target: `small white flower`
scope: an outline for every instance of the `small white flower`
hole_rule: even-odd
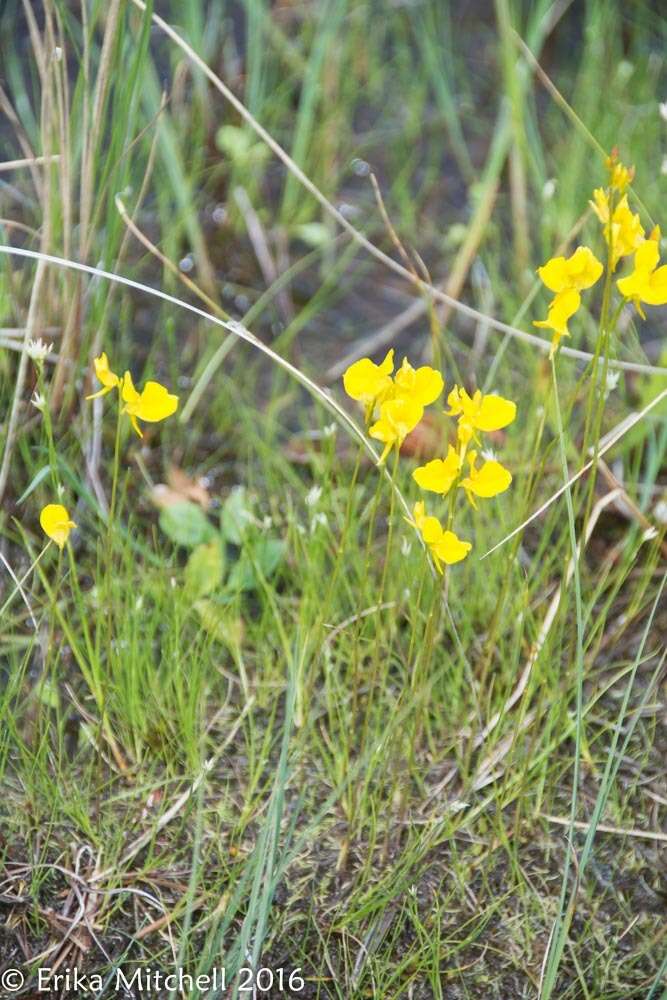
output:
[[[305,497],[305,503],[307,507],[312,508],[316,507],[322,495],[322,487],[315,485],[308,492]]]
[[[61,499],[64,497],[65,493],[65,488],[60,482],[57,487],[57,493],[59,498]]]
[[[401,540],[401,553],[403,557],[407,557],[410,554],[412,545],[408,537],[404,535]]]
[[[497,461],[496,456],[492,449],[488,448],[484,448],[480,453],[482,458],[487,461]]]
[[[542,191],[542,195],[543,201],[548,201],[552,199],[556,191],[557,183],[556,179],[550,178],[544,183]]]
[[[53,348],[53,344],[46,345],[41,339],[35,340],[28,340],[26,347],[27,355],[37,364],[43,364],[44,361]]]
[[[335,422],[334,422],[324,427],[322,434],[323,438],[330,438],[335,436],[336,431],[337,427]]]
[[[667,101],[659,103],[659,111],[661,118],[665,121],[667,121]]]
[[[31,399],[32,404],[38,411],[43,412],[46,404],[46,400],[42,394],[35,390],[35,391]]]
[[[608,371],[606,377],[606,382],[604,396],[605,399],[616,389],[620,378],[620,371]]]

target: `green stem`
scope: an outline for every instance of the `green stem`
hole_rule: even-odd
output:
[[[583,606],[577,540],[571,489],[568,485],[565,491],[568,524],[572,556],[576,618],[576,706],[575,729],[575,753],[567,852],[565,859],[558,918],[551,940],[545,968],[541,1000],[551,1000],[576,901],[576,884],[566,909],[569,875],[574,847],[575,825],[577,812],[583,727],[583,699],[584,637]],[[562,418],[559,400],[555,361],[551,359],[555,406],[562,472],[565,484],[569,479]]]

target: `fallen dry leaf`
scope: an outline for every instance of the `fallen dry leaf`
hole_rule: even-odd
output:
[[[181,469],[174,465],[170,465],[167,472],[167,482],[169,487],[175,492],[181,495],[181,499],[188,499],[201,505],[203,509],[207,510],[210,506],[211,500],[209,492],[200,480],[191,477]]]

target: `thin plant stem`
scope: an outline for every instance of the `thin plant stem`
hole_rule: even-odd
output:
[[[555,986],[558,970],[565,946],[577,895],[572,893],[569,906],[565,907],[573,850],[578,803],[583,725],[583,700],[584,636],[583,605],[577,539],[571,488],[568,484],[565,492],[568,526],[572,555],[576,621],[576,658],[575,662],[576,680],[575,753],[568,839],[559,904],[559,913],[550,942],[540,996],[540,1000],[551,1000]],[[562,471],[564,482],[569,484],[562,418],[559,398],[555,358],[551,358],[551,363],[554,391],[554,400]]]

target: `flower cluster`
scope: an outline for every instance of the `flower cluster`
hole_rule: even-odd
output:
[[[624,300],[634,303],[641,316],[646,318],[641,304],[654,305],[667,304],[667,265],[659,266],[660,229],[656,226],[647,236],[638,213],[633,213],[629,205],[627,190],[634,177],[634,168],[623,166],[615,151],[605,160],[608,171],[608,187],[594,190],[590,204],[601,225],[606,249],[609,273],[613,273],[622,259],[634,255],[633,270],[626,276],[617,280],[616,285]],[[587,246],[579,246],[569,258],[555,256],[537,271],[542,281],[556,295],[548,307],[547,319],[535,321],[534,326],[551,329],[554,333],[550,357],[554,355],[563,336],[569,336],[568,322],[580,307],[582,290],[592,287],[599,280],[604,267]]]
[[[512,481],[510,472],[493,458],[487,458],[478,466],[478,451],[469,447],[470,443],[480,444],[479,434],[497,431],[509,425],[516,416],[515,403],[496,395],[485,395],[479,389],[471,396],[456,384],[449,393],[447,415],[456,419],[457,448],[449,443],[446,457],[434,459],[414,470],[413,477],[420,488],[450,498],[446,527],[437,517],[427,514],[424,501],[414,504],[413,519],[408,522],[419,532],[439,572],[443,572],[443,565],[452,565],[466,558],[472,547],[471,543],[460,539],[452,529],[457,491],[462,490],[473,508],[477,510],[477,498],[493,498],[506,490]],[[445,388],[441,373],[428,366],[414,369],[406,359],[393,377],[394,351],[390,350],[379,366],[366,357],[349,366],[342,379],[348,395],[363,405],[369,435],[384,442],[386,446],[379,462],[383,462],[393,446],[399,450],[405,438],[421,421],[425,406],[436,401]]]
[[[85,398],[94,399],[105,395],[114,389],[118,389],[122,400],[125,404],[122,412],[128,415],[134,429],[139,436],[143,436],[137,420],[148,422],[159,422],[176,412],[178,404],[178,396],[169,393],[167,389],[158,382],[148,381],[141,392],[137,392],[129,370],[121,378],[110,369],[107,354],[103,353],[94,360],[95,375],[103,388]]]
[[[603,265],[588,247],[579,246],[569,258],[560,256],[550,259],[537,273],[547,288],[556,294],[549,307],[546,320],[534,321],[535,326],[551,329],[554,333],[550,357],[555,353],[561,338],[569,335],[568,322],[581,306],[581,291],[592,287],[600,277],[603,271]]]
[[[444,389],[444,384],[441,374],[430,366],[423,366],[416,369],[404,357],[402,365],[392,378],[394,370],[394,350],[390,349],[381,365],[375,365],[368,357],[355,362],[347,369],[343,377],[345,391],[350,397],[363,404],[369,435],[385,445],[380,461],[382,465],[393,446],[399,450],[408,434],[416,428],[423,416],[425,407],[436,401]]]

